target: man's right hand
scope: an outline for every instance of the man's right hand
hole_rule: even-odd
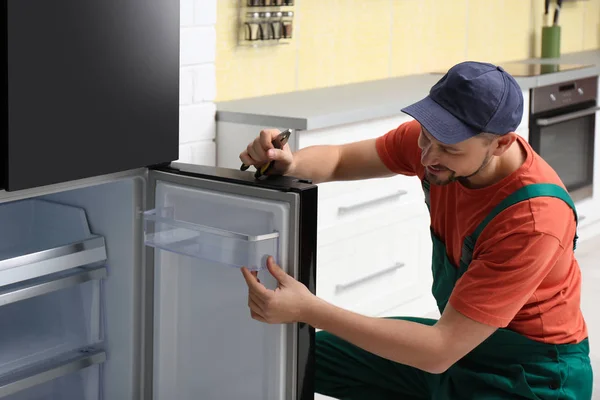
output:
[[[245,165],[254,166],[258,168],[270,161],[276,161],[268,173],[270,175],[284,175],[289,174],[292,168],[293,160],[293,155],[287,142],[282,149],[275,149],[271,141],[282,132],[276,129],[269,129],[261,131],[258,137],[248,145],[246,149],[240,154],[239,158]]]

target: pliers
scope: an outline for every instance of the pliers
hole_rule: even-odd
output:
[[[286,129],[277,136],[271,142],[275,149],[282,149],[288,141],[289,137],[290,137],[292,132],[290,129]],[[262,166],[258,167],[254,175],[257,179],[264,175],[272,168],[274,161],[270,161]],[[240,170],[243,171],[247,170],[250,166],[242,163]]]

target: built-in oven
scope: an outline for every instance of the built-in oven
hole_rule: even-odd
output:
[[[529,141],[532,147],[557,173],[575,201],[591,197],[594,177],[594,150],[596,114],[600,109],[597,104],[598,77],[594,76],[531,89],[530,96],[529,135]]]

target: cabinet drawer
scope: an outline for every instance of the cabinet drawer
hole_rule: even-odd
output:
[[[411,176],[395,175],[395,176],[362,180],[346,181],[338,181],[322,183],[318,183],[319,200],[322,200],[350,193],[364,192],[365,191],[371,192],[395,188],[403,188],[407,190],[410,188],[416,188],[423,192],[420,188],[420,182],[417,177]]]
[[[425,205],[421,199],[417,202],[397,202],[393,204],[378,207],[374,210],[358,212],[354,215],[344,215],[336,221],[327,225],[319,219],[318,236],[317,240],[318,246],[317,258],[324,261],[331,257],[330,254],[345,250],[348,246],[351,239],[370,232],[372,240],[389,240],[385,228],[391,225],[398,225],[403,230],[408,231],[429,227],[429,216]],[[320,263],[318,268],[324,268]]]
[[[402,209],[401,213],[393,216],[393,218],[406,218],[426,212],[423,193],[418,179],[414,177],[399,176],[391,178],[363,182],[362,187],[357,185],[353,190],[348,190],[344,193],[335,196],[323,197],[319,194],[318,224],[320,230],[335,224],[354,221],[375,214],[381,215],[381,218],[389,218],[386,214],[398,212],[398,208]],[[359,228],[355,224],[352,228]]]
[[[320,245],[319,250],[317,295],[327,301],[340,307],[367,315],[378,315],[391,308],[396,307],[427,292],[427,274],[431,272],[423,266],[428,265],[423,259],[424,251],[427,247],[427,226],[421,218],[416,218],[407,222],[393,222],[375,229],[365,231],[348,238],[342,242],[334,242]]]

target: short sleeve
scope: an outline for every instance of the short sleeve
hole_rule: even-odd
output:
[[[379,156],[382,161],[390,171],[399,174],[411,176],[417,175],[421,176],[423,169],[420,160],[421,151],[418,145],[418,140],[421,129],[420,125],[416,120],[412,120],[401,125],[397,128],[381,136],[376,139],[376,148]]]
[[[456,285],[449,301],[458,312],[476,321],[501,328],[508,326],[515,316],[531,298],[542,282],[549,274],[565,250],[556,236],[544,232],[533,231],[529,232],[516,232],[494,241],[490,239],[482,247]]]

